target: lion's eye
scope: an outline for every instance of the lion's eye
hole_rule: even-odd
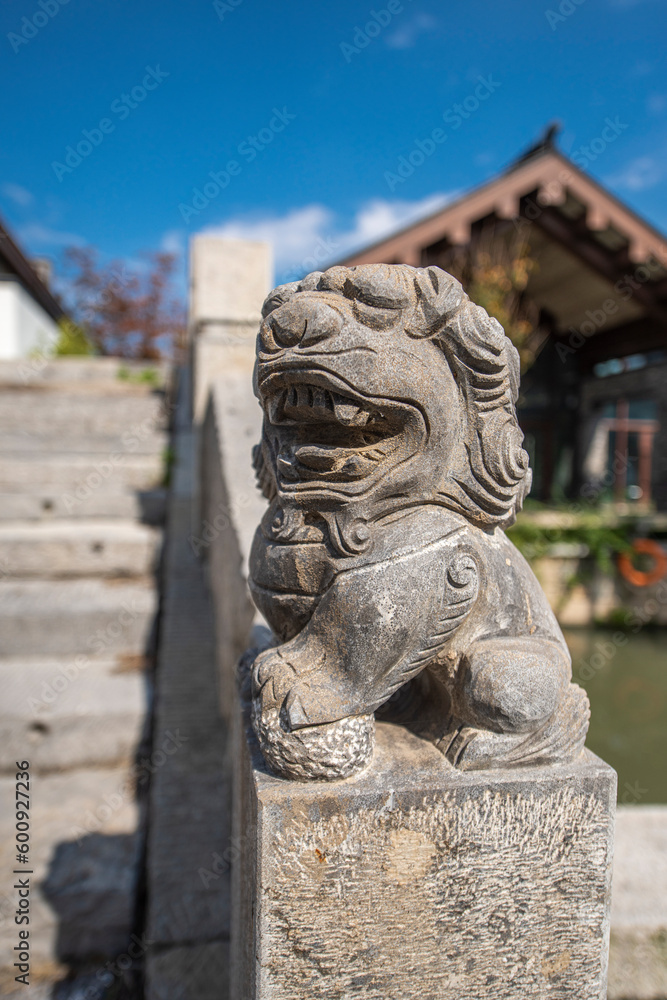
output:
[[[372,306],[355,299],[354,306],[354,313],[356,318],[365,325],[373,329],[388,329],[394,325],[400,313],[400,309],[387,308]]]

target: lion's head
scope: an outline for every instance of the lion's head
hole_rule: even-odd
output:
[[[332,511],[353,505],[362,521],[371,522],[402,508],[428,503],[448,507],[483,529],[511,525],[530,486],[531,476],[515,409],[519,379],[518,354],[497,321],[469,300],[458,281],[440,269],[376,264],[311,273],[300,282],[277,287],[266,300],[258,340],[254,387],[265,413],[262,448],[266,492],[303,511]]]

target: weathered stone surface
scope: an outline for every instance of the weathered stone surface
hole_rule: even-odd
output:
[[[149,524],[157,525],[163,523],[165,510],[166,492],[163,488],[135,491],[130,489],[114,492],[103,490],[83,491],[73,504],[70,496],[55,489],[49,491],[41,488],[17,493],[5,493],[0,490],[0,522],[28,519],[71,519],[75,521],[90,518],[102,518],[137,519]]]
[[[0,563],[9,577],[20,577],[131,576],[146,576],[156,571],[162,534],[146,525],[103,519],[80,519],[75,522],[51,520],[36,525],[30,520],[4,525],[0,521]]]
[[[60,433],[67,436],[67,453],[93,453],[99,460],[103,456],[117,453],[126,450],[127,441],[132,439],[133,447],[134,454],[149,454],[163,453],[168,446],[168,436],[163,433],[150,433],[141,439],[133,437],[123,439],[124,436],[81,434],[76,427],[73,432],[63,427]],[[59,435],[53,428],[48,436],[27,433],[13,434],[0,433],[0,453],[10,453],[43,451],[53,445],[52,439]]]
[[[133,925],[136,889],[139,866],[140,838],[136,833],[112,836],[95,832],[76,841],[58,844],[51,859],[48,875],[41,885],[41,892],[57,915],[59,923],[56,948],[60,960],[70,962],[102,957],[111,958],[123,952],[128,946],[130,929]]]
[[[57,581],[57,585],[47,580],[16,580],[0,580],[0,653],[4,656],[38,655],[47,650],[56,655],[69,654],[115,653],[140,654],[145,652],[157,608],[157,598],[151,582],[122,582],[91,579]]]
[[[611,937],[608,1000],[662,1000],[667,994],[667,808],[663,806],[633,806],[619,808],[617,812],[611,920]]]
[[[359,997],[374,1000],[489,998],[599,1000],[605,997],[613,824],[616,784],[614,771],[588,752],[576,763],[490,772],[460,772],[451,767],[432,745],[401,728],[380,723],[373,763],[363,774],[329,785],[285,781],[268,774],[248,724],[241,739],[236,806],[242,857],[234,876],[235,923],[232,928],[232,997],[247,1000]]]
[[[129,388],[123,383],[118,383],[119,387],[115,394],[107,395],[108,389],[84,392],[78,391],[68,392],[66,387],[60,385],[49,390],[26,389],[3,392],[0,396],[0,431],[6,437],[2,451],[19,435],[28,439],[41,438],[54,444],[59,441],[61,448],[68,449],[70,436],[77,440],[95,437],[110,438],[111,450],[143,450],[143,443],[152,441],[167,429],[169,408],[165,399],[144,389]]]
[[[276,773],[303,780],[343,778],[364,767],[372,754],[374,714],[379,708],[429,738],[455,766],[465,770],[575,760],[583,748],[590,712],[585,691],[571,683],[571,659],[558,624],[528,564],[504,535],[530,487],[531,475],[515,411],[519,382],[519,355],[497,321],[469,300],[458,281],[439,269],[377,264],[354,268],[336,267],[274,290],[265,301],[253,384],[264,411],[262,440],[254,455],[258,481],[270,505],[256,533],[249,567],[252,596],[282,644],[258,653],[252,668],[254,726],[266,758]]]
[[[235,665],[249,642],[252,622],[256,614],[247,585],[248,555],[258,517],[264,512],[266,503],[255,488],[249,459],[253,442],[261,425],[261,412],[254,399],[247,391],[247,382],[238,380],[238,371],[234,371],[215,385],[202,429],[202,490],[201,519],[191,537],[194,549],[206,564],[215,613],[217,654],[220,683],[220,704],[224,719],[231,720],[235,700]]]
[[[11,493],[23,493],[30,489],[49,490],[69,494],[71,507],[77,507],[77,490],[81,493],[94,492],[102,487],[107,491],[146,490],[160,486],[164,475],[164,460],[161,454],[138,454],[125,452],[103,455],[56,453],[42,454],[31,452],[26,454],[15,455],[11,453],[0,453],[0,492]]]
[[[181,398],[176,415],[175,464],[170,497],[165,566],[165,587],[156,684],[156,703],[152,735],[153,757],[158,756],[169,732],[178,733],[183,743],[153,774],[150,787],[146,871],[147,900],[146,933],[150,945],[146,959],[146,997],[150,1000],[178,1000],[185,997],[200,1000],[225,1000],[229,926],[230,788],[227,731],[220,714],[217,685],[212,609],[202,566],[192,545],[195,454],[188,416],[188,400]]]
[[[67,386],[74,391],[86,391],[98,395],[101,389],[105,394],[116,391],[127,395],[128,388],[140,389],[142,379],[146,379],[146,372],[150,372],[152,384],[162,385],[169,381],[170,366],[163,362],[150,362],[121,359],[114,357],[60,357],[49,359],[37,356],[33,359],[9,360],[0,361],[0,386],[13,387],[20,390],[28,386],[40,389]]]
[[[94,940],[86,936],[86,942],[94,944],[95,954],[112,957],[121,933],[117,920],[107,922],[104,915],[122,911],[131,916],[134,903],[134,872],[126,867],[128,845],[136,843],[137,815],[133,781],[129,777],[127,768],[86,768],[59,774],[33,776],[31,803],[31,909],[30,939],[34,977],[57,977],[63,960],[59,942],[73,941],[79,913],[87,910]],[[15,862],[14,814],[15,780],[13,775],[0,777],[0,982],[0,992],[4,995],[4,983],[13,984],[13,940],[16,894],[12,887]],[[42,889],[42,883],[48,879],[62,890],[50,901]],[[76,881],[78,894],[65,898],[70,877]],[[131,918],[122,931],[123,938],[130,934]],[[103,856],[109,863],[106,873],[99,867]],[[63,880],[61,862],[66,860],[68,876]],[[83,939],[77,957],[84,957]],[[57,853],[67,844],[69,854]]]
[[[151,486],[162,479],[170,413],[167,396],[153,387],[164,382],[167,369],[106,359],[66,359],[50,363],[38,357],[0,367],[0,747],[2,809],[0,813],[0,994],[14,983],[16,893],[8,887],[15,864],[14,761],[30,760],[31,984],[25,995],[40,997],[43,984],[54,997],[101,1000],[100,968],[125,950],[135,922],[142,850],[141,801],[152,768],[160,765],[141,744],[151,693],[152,635],[158,605],[155,576],[160,533],[128,520],[160,521],[165,491]],[[64,977],[69,961],[85,976],[75,976],[51,990],[54,979]],[[120,995],[117,982],[105,994]]]
[[[175,948],[149,956],[147,961],[146,978],[147,983],[146,1000],[225,1000],[228,988],[228,954],[229,946],[227,942],[211,942],[213,943]]]
[[[200,324],[223,320],[241,322],[256,319],[260,312],[262,302],[270,285],[272,270],[271,245],[263,242],[228,239],[199,234],[190,243],[191,294],[190,307],[192,321]]]
[[[203,418],[210,387],[217,378],[226,374],[230,363],[253,357],[255,336],[263,301],[271,286],[272,270],[271,247],[266,243],[243,240],[231,240],[200,234],[191,241],[191,291],[189,324],[193,347],[193,405],[195,421],[200,422]]]
[[[68,657],[32,657],[0,659],[0,689],[3,695],[0,707],[0,771],[15,772],[16,751],[21,750],[29,758],[33,771],[54,771],[80,767],[111,766],[122,762],[131,763],[140,739],[147,707],[147,682],[144,656],[95,658],[82,655]]]

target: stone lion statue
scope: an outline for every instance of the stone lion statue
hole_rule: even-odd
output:
[[[270,504],[253,540],[250,587],[256,604],[275,633],[276,645],[247,657],[255,731],[267,763],[277,774],[299,780],[344,778],[367,765],[373,752],[375,713],[432,741],[455,768],[495,768],[570,760],[582,752],[590,711],[585,692],[571,682],[571,662],[561,631],[530,568],[505,535],[530,487],[531,475],[515,411],[519,380],[518,355],[499,323],[471,301],[455,279],[437,267],[370,265],[334,268],[276,288],[265,301],[253,385],[265,413],[262,441],[253,454],[260,485]]]

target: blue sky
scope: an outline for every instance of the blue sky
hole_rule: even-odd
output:
[[[472,0],[462,4],[438,0],[338,0],[333,4],[245,0],[4,0],[0,10],[3,123],[0,153],[0,211],[28,253],[58,258],[65,245],[89,242],[107,257],[137,258],[141,250],[165,248],[183,253],[191,234],[204,230],[274,241],[278,277],[310,269],[315,259],[334,258],[387,232],[492,176],[536,138],[548,121],[562,120],[561,149],[578,154],[604,132],[607,118],[617,123],[617,134],[595,158],[585,158],[589,172],[662,230],[667,232],[667,80],[665,70],[666,5],[663,0]],[[428,152],[410,175],[398,180],[397,166],[419,146]],[[447,139],[429,145],[428,138],[439,127]]]

